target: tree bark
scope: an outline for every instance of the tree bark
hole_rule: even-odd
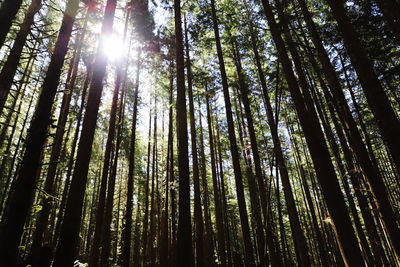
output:
[[[177,251],[176,266],[181,267],[185,267],[194,266],[192,246],[191,231],[190,194],[189,160],[188,155],[188,142],[187,119],[186,101],[185,94],[184,54],[183,45],[183,41],[180,0],[174,0],[175,26],[176,69],[176,83],[177,89],[176,112],[176,126],[177,134],[178,156],[179,190],[179,211],[178,224]]]
[[[400,14],[399,16],[400,4],[394,0],[375,0],[375,1],[383,15],[383,16],[387,22],[389,27],[390,27],[397,39],[398,44],[400,44]]]
[[[4,0],[1,5],[0,10],[0,21],[2,22],[0,28],[0,49],[3,46],[7,35],[12,25],[12,22],[16,16],[20,7],[22,3],[22,0]]]

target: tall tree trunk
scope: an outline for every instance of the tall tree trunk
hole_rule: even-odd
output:
[[[145,256],[147,260],[150,265],[148,266],[154,266],[154,260],[153,256],[154,248],[155,226],[155,209],[156,211],[155,204],[155,181],[156,177],[157,145],[157,97],[158,96],[154,95],[155,101],[154,105],[153,126],[154,126],[153,133],[153,140],[152,159],[151,182],[150,208],[150,217],[149,234],[147,240],[144,241],[147,242],[147,252]]]
[[[33,200],[36,182],[36,176],[31,175],[36,172],[39,167],[40,161],[40,154],[42,153],[48,130],[51,121],[50,118],[52,107],[58,85],[65,56],[66,55],[74,21],[78,8],[79,1],[75,0],[70,0],[67,4],[65,14],[63,18],[60,30],[47,72],[43,83],[41,92],[26,140],[26,147],[19,171],[14,193],[10,199],[8,212],[3,216],[2,222],[3,226],[0,234],[1,238],[0,247],[0,264],[6,266],[14,266],[17,256],[19,243],[23,230],[23,226],[26,219]]]
[[[87,24],[88,14],[86,16],[82,34],[78,40],[77,39],[78,45],[73,61],[71,75],[66,87],[63,98],[56,131],[51,152],[44,188],[45,193],[53,197],[55,193],[55,180],[57,168],[61,151],[66,122],[68,117],[71,99],[73,93],[78,72],[78,67],[81,55],[81,51]],[[37,220],[35,232],[33,237],[30,255],[31,256],[37,253],[42,243],[45,230],[48,225],[48,221],[52,205],[53,199],[45,195],[40,213]]]
[[[113,145],[114,142],[116,129],[115,130],[117,115],[117,111],[118,99],[120,88],[120,67],[118,67],[114,90],[113,95],[112,104],[110,112],[110,116],[108,132],[105,151],[104,156],[104,163],[102,171],[100,191],[98,203],[96,213],[96,224],[95,231],[91,248],[90,257],[89,261],[90,265],[94,267],[98,265],[100,253],[100,248],[102,243],[102,239],[104,227],[105,210],[106,200],[107,184],[110,184],[109,177],[111,161]]]
[[[218,190],[218,186],[216,169],[215,150],[214,140],[213,127],[211,117],[211,112],[208,93],[206,87],[206,93],[207,115],[207,120],[209,136],[209,140],[211,163],[212,179],[213,183],[214,199],[214,208],[215,212],[217,236],[218,250],[219,260],[222,266],[226,266],[225,238],[223,221],[221,203],[220,198],[220,194]]]
[[[104,222],[101,241],[102,242],[101,249],[101,256],[100,258],[101,266],[109,266],[111,262],[109,262],[111,251],[111,227],[112,215],[114,200],[116,178],[117,174],[118,160],[120,148],[121,140],[121,128],[123,127],[124,107],[125,88],[125,84],[123,84],[118,109],[117,114],[118,119],[115,131],[116,136],[114,158],[108,182],[107,197],[105,208],[104,217]],[[117,87],[121,86],[121,73],[118,73],[116,79],[115,86]]]
[[[274,145],[274,149],[278,168],[281,176],[286,203],[289,214],[291,228],[294,235],[294,241],[296,248],[296,254],[301,261],[305,266],[310,264],[308,256],[308,250],[304,234],[301,227],[295,202],[294,201],[292,188],[290,182],[289,176],[282,149],[278,134],[277,124],[275,121],[265,79],[265,76],[262,68],[257,45],[256,35],[252,23],[250,26],[252,46],[256,61],[257,69],[261,85],[263,91],[264,103],[266,106],[267,118],[271,133]],[[245,99],[247,97],[243,94]],[[244,103],[249,101],[247,99]]]
[[[34,102],[34,97],[38,89],[39,78],[36,83],[28,104],[27,112],[21,124],[21,130],[16,144],[15,145],[15,150],[12,158],[9,165],[10,165],[8,172],[4,191],[0,204],[0,214],[4,213],[10,198],[11,192],[13,192],[14,187],[15,183],[15,178],[17,173],[13,173],[13,166],[16,165],[16,172],[19,170],[19,163],[15,164],[17,161],[17,156],[20,150],[20,146],[23,141],[23,136],[30,112]],[[14,124],[14,130],[18,121],[17,119]],[[8,191],[9,193],[7,194],[7,190],[10,184],[11,183],[10,189]],[[8,145],[12,145],[12,140],[10,140]],[[42,74],[40,70],[39,75]],[[20,110],[21,105],[19,105]],[[2,205],[5,203],[7,205]],[[3,214],[2,218],[5,216]],[[23,147],[21,150],[23,151]]]
[[[148,200],[149,196],[149,188],[150,170],[150,166],[151,144],[151,128],[152,130],[151,123],[152,119],[151,114],[151,105],[150,103],[149,126],[148,138],[147,155],[147,164],[146,171],[145,192],[145,198],[144,205],[145,211],[143,221],[142,243],[143,247],[142,252],[142,265],[146,267],[147,246],[148,224],[148,214],[149,210],[148,206],[149,206]]]
[[[67,164],[67,171],[61,200],[57,216],[57,221],[53,237],[52,245],[56,246],[59,235],[62,220],[67,199],[70,181],[71,176],[73,168],[76,148],[76,145],[78,141],[81,122],[84,108],[87,91],[90,82],[91,72],[91,63],[89,63],[86,68],[86,76],[82,90],[80,107],[77,116],[77,123],[75,129],[73,140],[71,146],[71,151],[69,160]]]
[[[136,148],[135,144],[136,140],[136,128],[138,103],[139,81],[141,66],[141,48],[139,48],[136,70],[136,79],[134,95],[134,102],[132,120],[130,144],[129,157],[129,165],[127,185],[127,190],[126,209],[124,219],[124,229],[122,235],[123,248],[122,253],[122,267],[129,267],[130,258],[132,227],[132,221],[133,199],[134,180],[135,158],[135,152]]]
[[[0,133],[0,153],[4,155],[1,161],[0,170],[0,177],[5,177],[6,169],[6,163],[9,161],[12,142],[16,131],[17,124],[20,118],[20,113],[27,91],[27,87],[32,74],[35,54],[34,51],[36,49],[39,42],[35,42],[35,43],[24,71],[20,80],[20,83],[16,91],[13,102],[7,115]],[[0,192],[1,196],[0,207],[0,215],[1,213],[1,209],[6,190],[8,189],[6,185]],[[8,139],[7,144],[4,149],[3,145],[7,135]],[[11,122],[12,118],[15,113],[13,124]],[[10,133],[8,131],[10,127],[12,129]],[[15,111],[16,105],[17,109]]]
[[[225,190],[224,174],[223,169],[223,165],[222,152],[220,134],[218,127],[216,127],[217,137],[216,137],[218,141],[218,152],[220,175],[221,186],[221,190],[223,217],[225,222],[224,227],[226,242],[227,254],[228,266],[232,266],[232,256],[231,247],[230,230],[228,217],[227,204],[227,190]]]
[[[201,204],[199,175],[199,171],[197,149],[195,117],[193,98],[192,80],[191,65],[189,49],[188,31],[187,29],[186,16],[184,23],[185,27],[186,59],[187,76],[188,84],[189,103],[190,121],[191,145],[193,171],[194,195],[194,206],[195,228],[196,232],[195,236],[196,252],[196,266],[200,267],[204,267],[203,237],[203,233],[204,229],[202,212],[201,208]]]
[[[88,170],[95,130],[100,101],[103,88],[103,80],[106,71],[107,59],[103,51],[104,42],[100,41],[96,56],[96,60],[93,66],[93,75],[88,96],[87,107],[82,126],[81,136],[78,147],[75,169],[71,180],[71,184],[66,205],[64,219],[61,228],[60,236],[55,257],[54,266],[61,266],[72,265],[74,260],[74,249],[77,245],[78,241],[79,230],[81,222],[82,206],[86,186]],[[104,36],[111,36],[112,28],[116,6],[116,0],[108,0],[105,10],[101,33]]]
[[[199,105],[199,115],[200,137],[199,135],[200,141],[200,145],[201,167],[202,185],[203,189],[203,199],[204,211],[205,227],[206,231],[204,240],[205,242],[204,246],[205,248],[206,266],[213,266],[214,262],[214,245],[212,240],[213,238],[213,232],[211,222],[211,218],[209,206],[209,199],[207,179],[206,160],[205,155],[202,121],[201,108],[200,99],[198,103]]]
[[[251,267],[255,266],[254,256],[250,236],[250,230],[248,220],[248,216],[246,208],[246,203],[244,193],[242,173],[241,173],[239,156],[236,139],[229,92],[228,84],[220,39],[215,4],[214,0],[211,0],[212,18],[219,65],[220,73],[222,81],[223,90],[225,105],[228,127],[229,139],[235,178],[239,209],[240,218],[242,231],[244,242],[245,256],[245,260],[248,266]]]
[[[255,169],[258,187],[258,190],[261,202],[261,208],[264,219],[264,221],[267,216],[267,200],[264,179],[261,168],[261,161],[260,159],[253,121],[253,117],[250,105],[248,86],[245,79],[246,78],[242,68],[241,61],[240,53],[237,46],[237,42],[235,39],[233,42],[233,53],[236,67],[238,75],[240,94],[243,105],[244,106],[247,123],[248,132],[250,137],[250,141],[251,149],[254,161],[254,165]],[[264,227],[261,224],[261,229],[255,229],[259,231],[257,235],[258,241],[258,246],[260,262],[261,266],[265,265],[266,256],[265,245]],[[248,153],[249,162],[251,161],[250,154]],[[245,127],[243,124],[243,128]]]
[[[179,207],[177,249],[176,267],[185,267],[194,266],[193,257],[191,233],[190,193],[189,161],[188,150],[187,112],[186,108],[185,87],[184,60],[183,38],[181,16],[181,4],[180,0],[174,0],[175,26],[176,70],[176,83],[177,89],[176,112],[177,146],[178,144],[178,162],[179,184]]]
[[[30,5],[26,13],[24,20],[21,25],[19,31],[16,36],[12,47],[6,61],[2,67],[0,75],[0,114],[2,114],[4,106],[6,102],[8,94],[11,88],[15,74],[17,70],[19,61],[21,57],[22,51],[26,41],[27,37],[30,32],[34,19],[35,14],[39,11],[42,5],[42,0],[33,0]],[[0,10],[1,13],[1,7]]]
[[[140,208],[141,206],[139,201],[137,204],[136,216],[135,227],[134,237],[133,242],[134,240],[133,255],[133,267],[139,267],[140,265],[140,252],[139,254],[140,248],[140,216],[141,210]],[[138,194],[137,196],[139,200],[140,198],[140,191],[138,188]]]
[[[160,265],[167,267],[169,266],[169,239],[168,219],[169,213],[169,200],[170,182],[170,178],[173,173],[173,163],[171,159],[172,158],[173,142],[173,106],[172,98],[173,92],[173,78],[172,73],[173,65],[172,60],[169,67],[171,72],[170,78],[169,107],[169,123],[168,130],[167,153],[166,171],[165,188],[165,200],[162,221],[161,229],[162,229],[161,235],[160,254]]]
[[[176,238],[177,234],[176,225],[176,192],[174,187],[175,186],[170,186],[171,213],[171,236],[170,240],[171,242],[170,246],[171,250],[170,255],[170,259],[169,261],[170,265],[174,266],[176,262]],[[174,147],[173,136],[174,138],[173,129],[173,77],[171,73],[170,88],[170,108],[169,127],[171,130],[171,139],[169,140],[170,144],[170,154],[169,183],[172,185],[176,182],[174,168]],[[172,68],[173,66],[173,60],[172,62]]]

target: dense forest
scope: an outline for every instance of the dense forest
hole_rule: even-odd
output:
[[[170,266],[184,267],[329,266],[400,266],[400,0],[394,0],[106,0],[0,0],[0,267],[121,266],[125,267]]]

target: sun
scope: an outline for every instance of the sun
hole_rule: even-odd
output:
[[[126,48],[122,39],[122,38],[113,34],[114,35],[112,35],[108,37],[103,37],[103,52],[110,61],[114,62],[121,59],[124,55],[126,52]]]

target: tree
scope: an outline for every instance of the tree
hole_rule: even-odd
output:
[[[96,56],[96,60],[93,64],[93,75],[90,86],[87,103],[87,107],[82,126],[81,135],[78,146],[76,163],[68,195],[68,199],[66,203],[65,213],[61,229],[54,262],[54,266],[59,266],[72,265],[74,261],[75,249],[78,239],[80,224],[81,224],[82,206],[84,196],[88,170],[97,118],[103,85],[103,79],[106,71],[107,59],[102,50],[104,43],[101,39],[99,44]],[[110,36],[112,29],[114,19],[114,15],[116,7],[116,0],[108,0],[105,10],[101,32],[103,36]]]
[[[25,44],[27,37],[30,32],[31,27],[34,21],[34,17],[36,13],[40,10],[42,4],[42,0],[33,0],[28,9],[23,22],[17,35],[15,41],[8,57],[2,68],[0,75],[0,114],[2,114],[5,103],[13,82],[13,79],[16,72],[23,48]],[[10,1],[6,1],[5,4]]]
[[[43,83],[41,92],[29,130],[26,140],[26,147],[19,171],[13,195],[11,197],[6,212],[2,218],[2,222],[3,226],[0,233],[1,239],[1,265],[8,266],[12,266],[16,265],[18,247],[23,230],[24,224],[33,201],[33,196],[36,182],[36,178],[35,174],[39,167],[40,162],[40,158],[46,138],[48,128],[51,122],[50,115],[59,81],[64,60],[66,54],[68,49],[68,43],[70,38],[75,17],[78,11],[79,1],[74,0],[70,0],[67,4],[59,33],[49,66]],[[19,197],[24,195],[24,198]]]
[[[7,35],[12,25],[12,23],[17,14],[18,11],[22,3],[22,0],[6,0],[4,1],[3,1],[0,7],[0,21],[2,21],[2,24],[0,28],[0,48],[2,48],[4,44]]]
[[[176,83],[177,89],[176,110],[176,126],[177,132],[178,154],[179,193],[179,208],[177,250],[176,266],[194,266],[193,258],[191,232],[190,207],[190,192],[189,169],[187,118],[185,91],[184,58],[183,41],[181,15],[181,5],[180,0],[174,0],[175,29],[176,69]]]

